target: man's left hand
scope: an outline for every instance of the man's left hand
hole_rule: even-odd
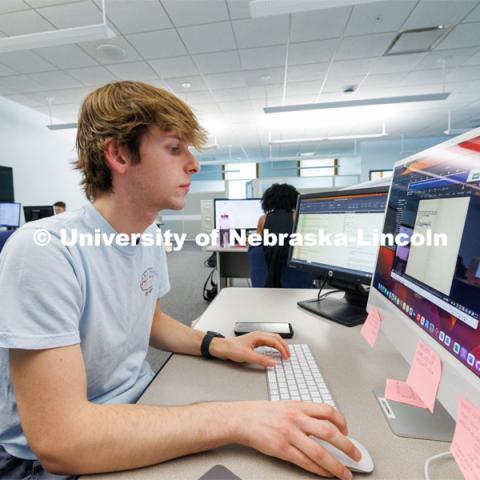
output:
[[[280,335],[276,334],[260,332],[254,332],[229,339],[215,338],[211,342],[209,350],[212,355],[219,358],[231,360],[240,363],[252,363],[261,365],[266,367],[275,365],[275,360],[259,353],[255,352],[255,348],[265,346],[271,347],[279,351],[282,359],[288,359],[290,356],[288,345]]]

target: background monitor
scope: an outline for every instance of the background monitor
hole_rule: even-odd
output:
[[[28,222],[55,215],[54,206],[24,206],[23,208],[24,212],[25,222]]]
[[[407,361],[411,362],[419,340],[423,340],[440,356],[442,363],[442,378],[437,397],[451,416],[456,417],[458,399],[462,395],[479,406],[480,390],[480,128],[408,158],[395,165],[384,228],[385,233],[425,233],[425,229],[447,234],[447,246],[415,246],[413,240],[406,246],[380,247],[368,305],[376,306],[382,317],[382,330]]]
[[[18,228],[20,223],[20,215],[21,203],[0,203],[0,227]]]
[[[344,234],[350,238],[357,235],[357,231],[361,230],[364,243],[369,243],[369,246],[362,246],[354,241],[346,245],[332,245],[294,246],[289,249],[289,266],[304,271],[314,274],[317,278],[328,282],[331,287],[346,291],[343,300],[329,297],[299,302],[299,306],[312,312],[346,325],[352,326],[363,322],[366,316],[367,290],[361,286],[370,284],[375,265],[378,247],[371,245],[373,234],[380,234],[383,223],[388,187],[377,187],[312,194],[300,195],[297,202],[294,229],[294,233],[305,235],[309,233],[315,235],[321,230],[333,240],[335,234]]]
[[[256,230],[259,218],[264,214],[261,205],[261,199],[256,198],[254,199],[214,199],[214,207],[215,229],[220,229],[220,217],[225,214],[228,215],[230,229],[234,229],[239,230],[243,229],[248,230]]]
[[[10,203],[14,202],[14,196],[13,173],[12,167],[0,166],[0,202],[6,202]]]

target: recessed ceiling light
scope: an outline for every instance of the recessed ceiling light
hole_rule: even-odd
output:
[[[191,83],[187,82],[185,82],[181,84],[182,88],[189,89],[187,88],[191,88]]]
[[[121,47],[117,45],[113,44],[101,44],[96,47],[96,51],[100,58],[104,60],[119,61],[125,59],[127,55],[126,51]]]
[[[310,152],[300,153],[300,156],[305,157],[307,157],[315,155],[315,152],[311,151],[313,152]]]
[[[272,76],[271,78],[271,75],[266,74],[266,75],[261,76],[261,80],[263,81],[267,81],[271,80]]]

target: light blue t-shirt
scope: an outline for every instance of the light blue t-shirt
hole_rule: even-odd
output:
[[[170,287],[165,252],[161,246],[134,245],[64,246],[60,238],[60,229],[77,229],[78,234],[98,231],[108,234],[117,233],[92,205],[88,204],[80,210],[26,224],[11,236],[0,255],[0,443],[11,455],[26,459],[36,459],[28,445],[19,421],[16,402],[10,379],[8,348],[35,350],[80,344],[86,369],[88,399],[95,403],[134,403],[153,377],[153,372],[146,360],[152,321],[157,299],[167,293]],[[37,246],[34,242],[34,233],[40,229],[45,229],[52,235],[48,246]],[[155,235],[157,227],[152,224],[144,233]]]

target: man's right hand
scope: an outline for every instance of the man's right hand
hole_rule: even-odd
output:
[[[279,458],[295,464],[306,470],[322,476],[333,476],[346,480],[350,480],[352,476],[351,472],[341,463],[310,437],[311,436],[328,441],[356,461],[360,460],[361,456],[360,452],[346,436],[348,432],[345,419],[334,407],[324,404],[296,401],[255,401],[253,402],[239,402],[236,418],[238,422],[235,426],[239,443],[249,446],[265,454]]]

